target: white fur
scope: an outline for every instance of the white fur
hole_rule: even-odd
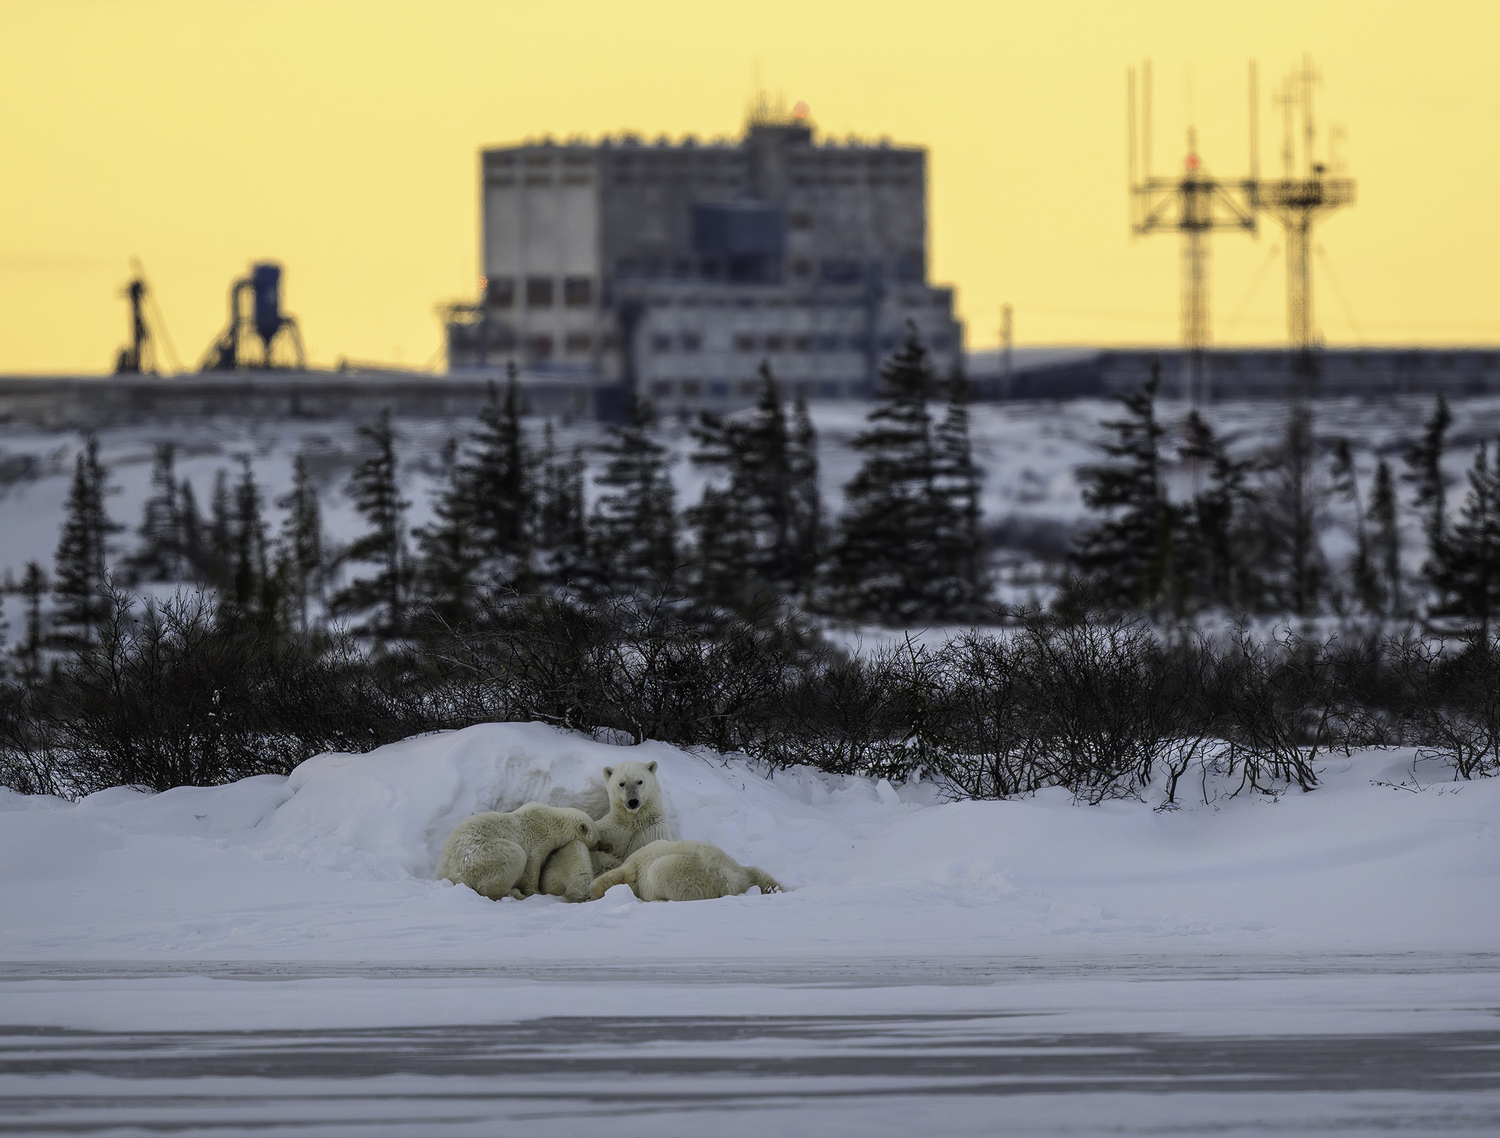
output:
[[[756,885],[762,893],[781,892],[781,886],[760,868],[741,866],[722,850],[710,844],[692,841],[654,841],[635,852],[619,867],[601,874],[594,879],[590,892],[593,899],[600,899],[608,889],[617,884],[628,884],[642,901],[678,901],[708,899],[741,894]]]
[[[599,837],[595,824],[583,811],[531,802],[507,813],[491,812],[473,814],[458,825],[445,843],[438,871],[440,877],[468,886],[484,896],[497,900],[506,895],[517,899],[538,891],[540,874],[547,859],[558,848],[577,841],[589,849],[598,845]]]
[[[615,867],[650,842],[674,839],[667,816],[661,788],[656,776],[657,763],[631,760],[602,768],[610,805],[608,813],[594,821],[599,833],[599,851],[593,859],[596,874]],[[629,805],[633,799],[638,805],[633,808]]]

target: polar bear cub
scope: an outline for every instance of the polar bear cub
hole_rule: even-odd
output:
[[[457,826],[445,843],[439,865],[438,876],[469,887],[494,901],[507,896],[517,899],[537,892],[542,866],[553,851],[576,841],[591,849],[599,845],[599,832],[593,820],[582,810],[529,803],[509,812],[485,812],[472,815]]]
[[[649,843],[674,838],[667,818],[661,788],[656,776],[657,761],[647,763],[632,760],[602,768],[610,805],[608,813],[596,820],[601,846],[607,846],[621,862]],[[613,867],[619,863],[595,857],[596,872]]]
[[[629,884],[641,901],[681,901],[717,898],[745,893],[752,885],[759,887],[762,893],[780,892],[783,888],[760,868],[741,866],[722,850],[708,843],[692,841],[657,841],[648,844],[634,853],[621,866],[595,877],[591,887],[591,897],[597,900],[615,884]]]

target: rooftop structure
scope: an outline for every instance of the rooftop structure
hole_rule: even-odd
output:
[[[482,152],[483,293],[478,303],[450,309],[448,366],[456,373],[517,363],[528,375],[583,375],[649,398],[658,410],[730,408],[752,402],[764,361],[789,391],[824,398],[872,393],[881,360],[904,339],[910,321],[943,372],[961,359],[962,332],[952,313],[952,289],[931,286],[927,279],[926,153],[922,149],[863,142],[817,142],[805,120],[760,118],[735,143],[645,142],[631,135],[588,143],[542,141]]]

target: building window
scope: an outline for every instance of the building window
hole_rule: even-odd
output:
[[[514,305],[515,289],[515,279],[510,277],[493,277],[488,280],[485,290],[485,302],[489,307],[504,308],[510,308]]]
[[[784,350],[784,338],[778,335],[767,336],[765,343],[765,349],[769,352],[778,352]]]
[[[811,214],[806,212],[794,212],[789,217],[788,222],[789,228],[796,230],[807,230],[813,228],[813,220]]]
[[[838,351],[840,347],[840,337],[835,334],[820,334],[817,339],[818,350],[823,351]]]
[[[540,361],[550,358],[554,349],[554,338],[549,335],[535,335],[527,338],[525,342],[526,353],[530,358]]]
[[[812,350],[812,337],[804,335],[800,335],[792,338],[791,343],[793,350],[805,352]]]
[[[824,282],[832,284],[851,284],[860,282],[863,276],[862,267],[859,261],[843,259],[824,259],[821,265],[821,274]]]
[[[753,352],[756,347],[755,336],[741,334],[735,337],[734,342],[736,350],[743,352]]]
[[[699,396],[699,382],[695,380],[685,380],[682,385],[682,393],[684,397],[693,398]]]
[[[570,276],[565,279],[564,286],[564,301],[566,306],[572,308],[586,308],[592,305],[592,279],[585,276]]]
[[[550,308],[553,303],[553,279],[549,277],[527,277],[526,291],[527,307],[532,308]]]
[[[592,345],[591,336],[587,333],[568,333],[565,343],[566,351],[570,354],[586,354],[590,352]]]
[[[682,350],[689,352],[695,352],[700,350],[702,346],[702,337],[700,333],[694,332],[683,333],[680,340]]]
[[[669,381],[658,381],[652,382],[651,391],[653,397],[658,399],[670,396],[673,384]]]
[[[727,383],[723,382],[714,382],[709,384],[709,393],[712,398],[721,399],[728,397],[729,387]]]
[[[654,333],[651,338],[651,348],[653,352],[662,353],[670,351],[672,346],[672,338],[669,334],[661,333]]]
[[[805,279],[811,274],[811,263],[805,258],[797,258],[792,261],[790,267],[792,276],[799,279]]]

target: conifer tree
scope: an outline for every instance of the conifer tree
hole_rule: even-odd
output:
[[[651,437],[649,410],[640,400],[631,399],[626,424],[609,428],[609,441],[601,448],[609,461],[597,481],[603,490],[590,516],[589,528],[599,586],[608,590],[661,592],[668,586],[678,568],[674,490],[665,465],[666,449]]]
[[[1354,507],[1355,552],[1350,565],[1350,575],[1354,593],[1367,611],[1378,612],[1380,605],[1377,572],[1372,560],[1369,540],[1366,528],[1366,517],[1349,440],[1340,437],[1335,444],[1334,460],[1331,471],[1331,488],[1334,494]]]
[[[956,370],[950,380],[950,398],[947,413],[935,430],[935,460],[934,503],[939,524],[936,532],[937,562],[930,586],[944,615],[978,617],[984,609],[989,590],[980,530],[980,473],[973,460],[968,422],[969,385],[962,373]]]
[[[351,474],[347,490],[370,529],[344,551],[342,561],[371,563],[377,568],[373,577],[357,577],[331,599],[329,608],[336,614],[369,614],[361,630],[378,636],[402,635],[406,621],[406,575],[403,520],[409,502],[402,498],[398,486],[394,435],[388,407],[374,424],[362,426],[358,432],[365,444],[366,457]]]
[[[539,568],[541,584],[561,590],[589,573],[589,541],[584,492],[584,462],[577,450],[565,460],[557,452],[551,422],[544,428],[544,441],[535,492],[532,497],[533,517],[529,527],[533,535],[533,544],[542,553]]]
[[[834,608],[849,616],[889,621],[930,618],[940,606],[929,589],[929,577],[939,559],[938,532],[943,520],[935,514],[936,457],[928,403],[934,384],[924,349],[913,332],[903,347],[882,366],[878,405],[867,417],[868,427],[853,440],[853,448],[864,457],[860,469],[845,488],[846,509],[840,519],[838,540],[830,553],[827,579]]]
[[[1489,466],[1487,445],[1482,441],[1468,475],[1469,488],[1459,515],[1442,547],[1443,560],[1435,576],[1442,598],[1438,611],[1468,618],[1477,622],[1480,635],[1487,644],[1491,620],[1500,610],[1500,444],[1497,444],[1495,465]]]
[[[823,517],[816,433],[804,399],[799,395],[795,405],[788,450],[788,461],[790,484],[790,586],[794,594],[805,594],[814,580],[821,556],[823,540]]]
[[[276,505],[287,512],[279,537],[278,573],[285,581],[288,598],[295,607],[299,629],[306,632],[308,624],[308,605],[310,600],[321,599],[325,566],[321,514],[317,493],[309,475],[305,456],[299,453],[294,460],[292,489],[276,501]]]
[[[1117,396],[1127,416],[1103,423],[1115,436],[1099,445],[1112,461],[1081,470],[1084,505],[1106,515],[1077,539],[1074,556],[1092,595],[1110,608],[1155,610],[1167,598],[1173,586],[1174,544],[1180,516],[1167,497],[1162,476],[1160,450],[1164,432],[1156,418],[1154,401],[1160,380],[1160,365],[1154,365],[1151,377],[1139,392]]]
[[[479,538],[474,484],[468,468],[455,461],[450,465],[448,481],[433,504],[434,522],[413,532],[419,548],[418,589],[428,611],[449,628],[459,625],[471,614],[479,588],[479,576],[485,557]]]
[[[32,679],[40,675],[40,650],[46,639],[42,599],[49,590],[45,572],[37,561],[29,561],[20,585],[20,591],[24,605],[25,627],[24,639],[16,648],[22,662],[23,675]]]
[[[1446,560],[1447,523],[1446,518],[1446,496],[1441,464],[1446,445],[1446,438],[1452,419],[1444,395],[1438,393],[1432,415],[1425,424],[1421,439],[1407,448],[1404,459],[1407,468],[1402,479],[1414,487],[1414,505],[1421,515],[1429,554],[1422,571],[1429,581],[1435,583]]]
[[[209,538],[207,565],[209,581],[222,589],[231,587],[235,548],[233,510],[227,472],[222,468],[216,471],[210,507]]]
[[[204,537],[204,523],[198,509],[195,495],[190,481],[184,479],[180,484],[178,500],[179,504],[179,528],[182,552],[182,565],[200,581],[207,579],[210,556]]]
[[[474,539],[493,576],[525,590],[531,587],[527,522],[531,512],[531,479],[520,416],[520,391],[513,364],[502,403],[492,385],[488,400],[479,413],[480,426],[475,435],[471,456],[455,479],[455,487],[463,480],[472,507]]]
[[[1246,483],[1251,463],[1231,457],[1225,444],[1194,409],[1185,420],[1179,455],[1185,460],[1204,464],[1207,476],[1182,520],[1185,532],[1178,558],[1179,571],[1203,604],[1250,608],[1259,597],[1258,579],[1247,553],[1244,533],[1253,495]]]
[[[1268,520],[1275,531],[1280,554],[1280,579],[1285,602],[1296,614],[1303,615],[1312,611],[1322,590],[1326,571],[1316,523],[1320,495],[1314,483],[1315,441],[1311,408],[1305,399],[1297,399],[1291,408],[1283,444],[1274,466],[1278,478]]]
[[[269,614],[275,606],[268,604],[269,578],[265,527],[262,507],[263,497],[257,484],[249,457],[245,455],[242,459],[242,474],[235,490],[232,534],[233,552],[231,585],[234,604],[241,613]]]
[[[53,620],[59,640],[69,643],[91,643],[94,628],[111,614],[112,604],[107,588],[107,545],[109,536],[123,528],[109,518],[105,506],[108,474],[98,457],[97,440],[90,434],[83,453],[78,455],[67,505],[67,511],[55,557],[55,579],[53,591],[60,601]]]
[[[1404,610],[1401,592],[1400,538],[1397,514],[1397,498],[1392,473],[1388,463],[1382,458],[1377,466],[1368,519],[1373,524],[1372,557],[1376,590],[1372,597],[1375,612],[1385,615],[1398,615]]]
[[[184,558],[179,487],[175,479],[173,443],[158,444],[154,454],[150,493],[143,506],[142,521],[138,530],[139,546],[128,561],[132,580],[177,581],[182,578]]]

